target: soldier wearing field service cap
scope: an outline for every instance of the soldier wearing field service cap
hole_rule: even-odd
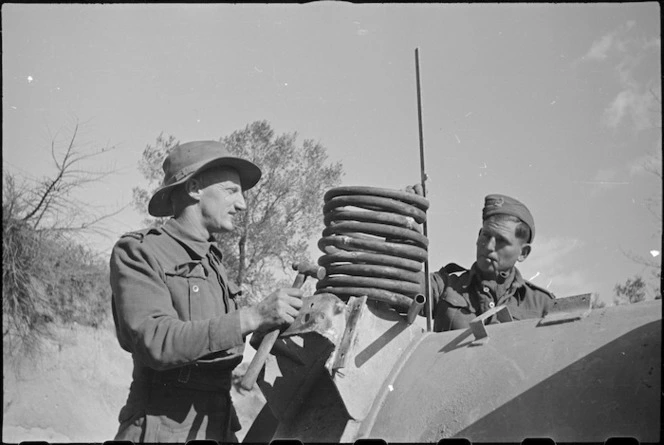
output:
[[[535,233],[534,218],[526,206],[515,198],[498,194],[486,195],[482,216],[483,222],[476,243],[476,261],[468,270],[452,262],[431,275],[431,295],[433,303],[434,332],[466,328],[472,319],[499,305],[506,305],[513,320],[543,317],[547,313],[554,298],[553,294],[525,280],[516,267],[516,263],[524,261],[529,256]],[[501,313],[489,318],[489,324],[507,320]]]

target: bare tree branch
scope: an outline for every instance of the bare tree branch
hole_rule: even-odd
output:
[[[94,230],[96,225],[119,213],[126,207],[106,214],[99,215],[91,213],[89,204],[81,202],[70,197],[75,191],[87,185],[101,181],[113,174],[115,170],[95,170],[85,167],[85,163],[97,157],[113,150],[114,146],[104,148],[100,150],[90,150],[79,146],[77,139],[80,133],[80,124],[77,120],[63,150],[59,152],[56,137],[51,140],[50,149],[53,162],[56,170],[53,176],[37,180],[34,186],[27,188],[24,197],[31,196],[24,202],[25,206],[24,211],[16,213],[16,202],[11,203],[12,215],[17,215],[22,222],[29,223],[34,229],[39,231],[50,230],[65,233]]]

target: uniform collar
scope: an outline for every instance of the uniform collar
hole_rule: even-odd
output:
[[[163,226],[163,230],[187,249],[192,257],[198,259],[205,257],[210,250],[211,252],[217,256],[219,261],[221,261],[222,255],[213,238],[206,240],[193,234],[189,228],[174,218],[170,218]]]
[[[469,270],[461,276],[461,283],[460,283],[463,288],[467,288],[471,286],[475,282],[479,283],[480,279],[476,267],[476,263],[473,264]]]
[[[477,269],[477,263],[475,262],[471,267],[469,271],[463,276],[463,281],[461,284],[464,288],[468,288],[474,283],[479,285],[482,280],[478,270]],[[525,281],[519,271],[518,268],[514,267],[514,276],[510,288],[515,290],[525,285]]]
[[[519,270],[515,266],[514,271],[515,269],[515,274],[514,279],[512,283],[512,288],[519,288],[524,286],[525,285],[525,281],[522,276]]]

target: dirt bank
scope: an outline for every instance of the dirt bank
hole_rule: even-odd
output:
[[[23,441],[77,442],[102,442],[113,439],[117,428],[117,414],[125,401],[131,379],[132,362],[130,355],[119,347],[112,328],[95,329],[77,325],[64,327],[52,326],[55,340],[43,342],[40,353],[33,357],[3,355],[3,418],[2,439],[4,443],[17,443]],[[233,390],[232,394],[243,428],[238,435],[240,441],[264,402],[261,392],[256,389],[250,393],[240,394]],[[248,354],[253,353],[252,348],[248,347]],[[250,355],[244,358],[250,361]]]

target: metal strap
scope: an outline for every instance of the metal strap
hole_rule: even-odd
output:
[[[513,320],[513,319],[506,305],[499,305],[485,312],[472,320],[469,324],[472,332],[475,337],[475,341],[481,340],[486,338],[488,341],[488,334],[484,325],[484,321],[494,315],[502,322],[508,322]]]

